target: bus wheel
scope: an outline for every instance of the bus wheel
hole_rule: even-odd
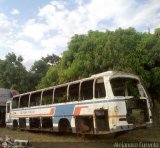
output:
[[[59,128],[59,132],[64,133],[72,133],[72,131],[70,123],[68,120],[69,119],[62,119],[59,121],[58,130]]]
[[[13,129],[17,129],[18,128],[18,124],[17,120],[13,120]]]

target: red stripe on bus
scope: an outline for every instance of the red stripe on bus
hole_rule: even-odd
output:
[[[88,108],[88,106],[78,106],[80,107],[75,107],[73,115],[75,116],[80,115],[80,113],[81,109],[86,108]]]
[[[51,108],[50,111],[50,115],[54,116],[55,112],[55,108]]]

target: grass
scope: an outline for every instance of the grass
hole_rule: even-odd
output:
[[[64,147],[76,148],[74,147],[79,148],[105,148],[110,147],[110,148],[114,147],[114,143],[117,142],[160,142],[160,128],[156,128],[152,127],[152,128],[143,129],[139,129],[131,131],[124,133],[115,138],[112,137],[114,136],[92,136],[86,137],[78,136],[74,134],[69,135],[65,135],[52,133],[30,132],[27,131],[13,130],[5,128],[0,128],[0,136],[4,137],[6,135],[13,139],[26,139],[30,141],[33,145],[36,148],[48,148],[57,147],[55,148],[61,147],[66,148]]]

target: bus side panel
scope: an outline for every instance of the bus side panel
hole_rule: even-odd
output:
[[[132,127],[128,125],[126,115],[127,117],[127,112],[126,108],[125,99],[117,99],[119,100],[113,99],[116,101],[112,102],[110,100],[109,105],[109,123],[111,131],[112,132],[116,132],[126,130],[132,129]]]

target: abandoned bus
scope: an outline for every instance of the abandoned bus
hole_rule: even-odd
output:
[[[6,123],[7,127],[31,130],[51,131],[56,132],[70,132],[74,133],[97,134],[104,134],[117,132],[126,130],[130,130],[139,127],[150,127],[152,123],[152,117],[151,112],[150,101],[148,96],[138,77],[134,75],[120,72],[109,71],[103,73],[97,74],[87,78],[47,88],[14,96],[11,100],[7,102],[6,107]]]

